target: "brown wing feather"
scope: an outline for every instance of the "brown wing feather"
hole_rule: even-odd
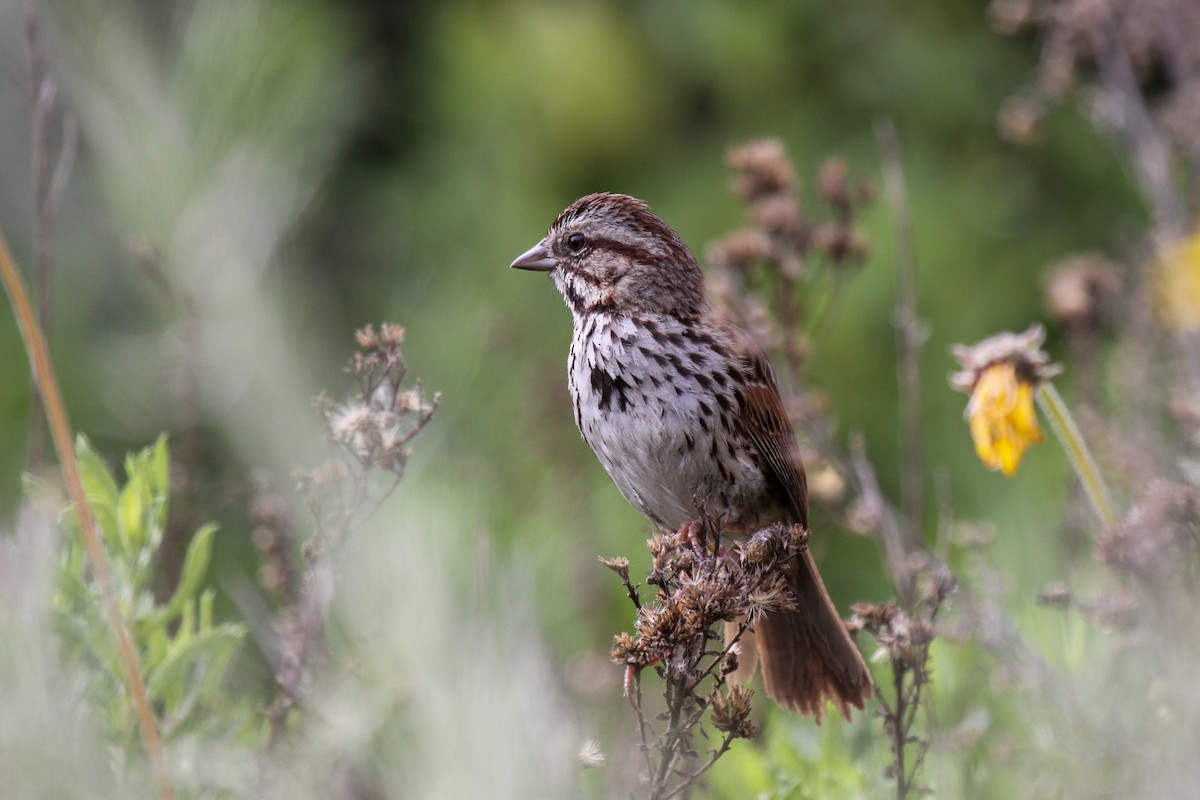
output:
[[[752,637],[743,638],[744,648],[749,650],[745,669],[739,668],[735,680],[742,682],[752,676],[756,662],[761,662],[767,694],[786,708],[822,720],[828,700],[848,719],[851,707],[862,709],[872,690],[872,678],[826,590],[810,552],[806,550],[792,563],[788,578],[797,602],[797,608],[765,614],[755,627]],[[759,454],[768,480],[778,483],[797,521],[807,527],[807,500],[805,475],[792,429],[787,417],[769,363],[747,335],[730,324],[725,327],[751,382],[745,391],[739,424]]]
[[[725,324],[737,351],[737,359],[747,371],[750,381],[743,394],[742,411],[739,423],[743,432],[761,456],[769,479],[774,479],[783,489],[796,518],[791,522],[798,522],[807,528],[807,492],[805,472],[793,431],[784,409],[771,366],[761,351],[746,333],[731,324]]]

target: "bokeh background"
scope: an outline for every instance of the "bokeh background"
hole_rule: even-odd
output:
[[[965,398],[947,388],[950,346],[1046,318],[1041,277],[1046,265],[1082,249],[1136,254],[1147,216],[1114,148],[1069,104],[1044,118],[1036,141],[1017,146],[1000,135],[999,109],[1034,80],[1039,44],[1034,34],[1000,36],[981,2],[678,2],[319,0],[35,3],[7,0],[0,8],[0,224],[22,266],[33,263],[30,114],[25,22],[34,9],[57,94],[54,142],[65,112],[78,123],[78,155],[54,222],[53,315],[48,333],[74,424],[115,462],[166,430],[191,461],[179,508],[222,525],[210,574],[224,616],[242,614],[229,589],[253,580],[259,564],[247,515],[252,472],[290,489],[290,471],[311,464],[323,448],[311,397],[343,392],[353,329],[386,319],[405,325],[409,370],[443,398],[435,421],[416,443],[410,473],[385,514],[387,544],[368,558],[382,585],[430,566],[461,576],[448,596],[474,621],[428,652],[524,680],[507,647],[539,654],[525,691],[551,693],[572,739],[597,738],[614,771],[636,769],[628,754],[633,724],[607,653],[611,635],[632,623],[622,591],[596,555],[626,555],[643,570],[648,524],[623,502],[573,427],[564,370],[571,318],[547,279],[507,269],[574,197],[603,189],[642,196],[698,252],[743,222],[724,158],[729,145],[769,135],[784,141],[806,193],[823,159],[840,155],[855,175],[878,181],[881,160],[872,125],[890,118],[899,134],[914,229],[920,316],[929,328],[921,359],[927,496],[950,501],[958,519],[988,520],[1011,614],[1035,641],[1060,642],[1070,624],[1032,599],[1060,571],[1065,547],[1053,535],[1071,478],[1066,458],[1049,446],[1034,451],[1013,480],[983,470],[962,422]],[[862,432],[885,490],[895,497],[901,482],[895,336],[895,230],[886,205],[877,201],[859,221],[873,254],[846,285],[827,334],[805,369],[809,386],[824,392],[838,439]],[[719,766],[713,781],[722,796],[822,796],[813,776],[845,772],[855,792],[882,792],[886,747],[869,719],[815,726],[764,708],[765,740]],[[947,731],[968,720],[980,738],[1027,747],[1019,715],[971,690],[988,677],[987,656],[948,645],[934,669],[939,724]],[[18,508],[30,426],[31,380],[12,314],[0,313],[0,510],[7,520]],[[878,545],[817,514],[813,543],[838,606],[894,595]],[[945,796],[1013,796],[991,751],[942,749],[931,756],[930,781]],[[423,629],[424,602],[385,607],[365,603],[377,624]],[[474,632],[490,616],[515,618],[507,646],[489,647]],[[268,675],[250,648],[239,673],[249,692]],[[629,777],[586,777],[585,793],[629,784]],[[928,539],[951,554],[931,513]],[[439,668],[415,672],[436,682]]]

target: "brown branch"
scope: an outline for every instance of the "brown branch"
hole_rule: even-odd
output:
[[[15,314],[33,371],[44,400],[46,412],[63,479],[69,492],[80,527],[83,540],[99,589],[100,600],[116,643],[119,658],[132,699],[142,737],[155,777],[160,798],[172,800],[174,793],[155,719],[147,697],[145,685],[129,631],[117,605],[110,569],[101,539],[79,475],[72,430],[43,334],[37,323],[28,295],[10,253],[6,239],[0,230],[0,276]]]
[[[26,52],[29,76],[28,91],[31,108],[31,165],[34,208],[33,230],[35,279],[34,287],[37,304],[37,320],[43,332],[49,330],[50,300],[51,244],[50,230],[51,212],[48,200],[50,181],[50,143],[49,139],[50,119],[55,93],[55,83],[45,75],[44,55],[37,37],[37,16],[31,10],[26,19],[25,36]],[[45,450],[44,413],[40,387],[35,384],[31,399],[26,454],[26,470],[32,474],[40,472]]]

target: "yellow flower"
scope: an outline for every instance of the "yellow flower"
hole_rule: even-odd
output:
[[[1200,328],[1200,231],[1182,240],[1163,248],[1158,254],[1153,284],[1153,296],[1155,308],[1166,327],[1175,332],[1193,331]]]
[[[1002,471],[1007,477],[1015,474],[1025,451],[1030,447],[1043,441],[1043,434],[1038,425],[1034,408],[1034,385],[1018,378],[1015,365],[1010,362],[997,362],[984,369],[972,393],[967,409],[970,430],[978,456],[989,469]]]
[[[956,345],[953,352],[963,368],[951,376],[951,385],[970,394],[966,415],[977,454],[988,469],[1000,470],[1007,476],[1014,475],[1026,450],[1042,442],[1044,437],[1036,418],[1034,399],[1038,385],[1056,376],[1061,368],[1049,363],[1049,356],[1040,349],[1046,335],[1041,326],[1035,325],[1020,334],[1000,333],[969,347]]]

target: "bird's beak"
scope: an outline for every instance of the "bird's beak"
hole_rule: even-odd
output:
[[[539,243],[522,254],[510,264],[510,268],[547,272],[552,271],[557,266],[557,262],[543,243]]]

